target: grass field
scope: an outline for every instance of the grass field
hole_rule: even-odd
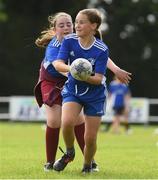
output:
[[[4,122],[0,122],[0,179],[158,179],[158,134],[153,133],[158,127],[156,126],[150,126],[146,127],[142,126],[132,126],[133,134],[129,135],[124,134],[123,129],[121,135],[115,135],[109,132],[107,133],[100,131],[98,137],[98,150],[95,158],[98,164],[99,164],[100,172],[89,174],[91,175],[82,175],[81,172],[83,158],[81,152],[76,144],[76,157],[74,161],[68,165],[68,166],[63,172],[59,173],[53,171],[48,173],[43,171],[43,164],[45,163],[44,128],[43,124],[39,123],[20,123]],[[64,148],[63,142],[61,137],[60,145]],[[58,151],[58,158],[63,154]]]

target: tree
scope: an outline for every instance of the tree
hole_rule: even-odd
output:
[[[77,1],[71,0],[65,1],[49,0],[45,1],[39,0],[29,0],[25,1],[17,0],[0,0],[0,41],[1,39],[0,50],[1,63],[0,70],[0,79],[1,85],[0,96],[19,95],[32,95],[34,84],[36,83],[38,76],[38,70],[43,57],[43,50],[37,48],[34,44],[35,39],[39,36],[41,31],[48,27],[47,16],[60,11],[65,11],[71,14],[74,19],[79,10],[88,7],[95,7],[100,9],[105,15],[106,23],[104,27],[106,30],[103,36],[105,43],[109,46],[110,52],[110,57],[121,67],[133,73],[133,79],[130,85],[131,87],[133,96],[156,98],[158,90],[158,83],[155,82],[158,70],[158,63],[157,59],[158,55],[158,35],[157,31],[158,27],[158,0],[88,0],[83,0]],[[112,78],[108,70],[107,75]]]
[[[104,11],[107,18],[108,29],[104,36],[104,41],[108,44],[110,51],[110,55],[113,60],[121,67],[133,73],[133,79],[130,85],[134,96],[156,98],[158,90],[158,83],[155,82],[157,76],[158,68],[158,63],[157,59],[158,55],[158,36],[157,32],[158,26],[158,13],[158,1],[154,0],[153,1],[147,0],[123,0],[121,1],[117,0],[113,1],[105,0],[98,0],[93,6],[98,8]]]
[[[86,0],[75,1],[71,0],[62,2],[55,0],[49,0],[45,1],[39,0],[29,0],[25,1],[17,0],[0,0],[0,6],[3,2],[3,10],[0,9],[0,28],[1,32],[0,37],[1,43],[0,52],[1,60],[2,58],[0,69],[0,77],[1,87],[0,96],[19,95],[33,95],[33,89],[38,77],[38,72],[43,56],[43,50],[37,48],[34,44],[35,39],[40,35],[40,32],[48,27],[47,17],[51,14],[61,11],[65,11],[75,17],[76,13],[81,9],[86,7]],[[1,15],[2,13],[6,14],[6,20],[4,21],[1,20]]]

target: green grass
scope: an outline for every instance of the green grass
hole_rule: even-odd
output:
[[[131,135],[125,135],[122,128],[122,133],[119,135],[115,135],[109,132],[107,133],[100,131],[98,137],[98,148],[95,159],[99,165],[100,172],[91,174],[86,176],[81,174],[81,170],[83,161],[83,157],[77,145],[76,146],[76,158],[63,172],[59,173],[53,171],[48,173],[43,171],[43,165],[45,162],[45,141],[44,143],[45,134],[43,128],[43,124],[39,123],[23,123],[1,122],[0,125],[0,179],[86,179],[150,179],[158,179],[158,144],[158,134],[153,134],[154,130],[158,127],[154,126],[150,126],[146,127],[142,126],[132,126],[134,133]],[[60,141],[60,145],[64,148],[63,140],[61,135]],[[63,154],[59,150],[57,156],[59,157]]]

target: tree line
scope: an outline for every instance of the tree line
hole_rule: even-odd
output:
[[[40,34],[40,32],[48,27],[47,17],[51,14],[61,11],[64,11],[71,14],[74,19],[79,10],[87,7],[98,8],[104,15],[103,39],[110,49],[110,56],[120,67],[125,69],[133,74],[130,86],[133,96],[140,97],[144,97],[157,98],[158,84],[156,79],[158,75],[158,63],[157,59],[158,55],[158,35],[157,31],[158,27],[158,0],[124,0],[120,1],[118,0],[114,1],[104,0],[92,1],[84,0],[76,1],[70,0],[61,2],[56,0],[49,0],[45,1],[39,0],[30,0],[26,1],[16,0],[0,0],[0,56],[1,60],[0,73],[0,79],[1,85],[0,96],[21,95],[33,95],[33,89],[38,77],[38,72],[42,59],[44,56],[44,49],[40,49],[35,46],[34,41]],[[113,74],[109,71],[107,71],[107,84],[112,78]]]

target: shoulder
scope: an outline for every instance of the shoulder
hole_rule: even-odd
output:
[[[128,89],[128,85],[124,84],[122,84],[122,87],[126,89]]]
[[[105,52],[106,51],[108,51],[108,48],[106,44],[100,40],[96,38],[94,45],[95,47]]]
[[[111,84],[113,86],[119,84],[114,80],[110,82],[110,86]]]
[[[112,81],[111,81],[109,86],[113,89],[116,89],[114,90],[122,88],[122,84],[118,83],[118,82],[114,80]]]
[[[73,39],[77,40],[78,38],[78,36],[74,33],[66,35],[64,39],[67,39],[65,40],[69,39]]]
[[[60,47],[61,43],[59,41],[55,36],[50,42],[48,45],[48,47]]]

